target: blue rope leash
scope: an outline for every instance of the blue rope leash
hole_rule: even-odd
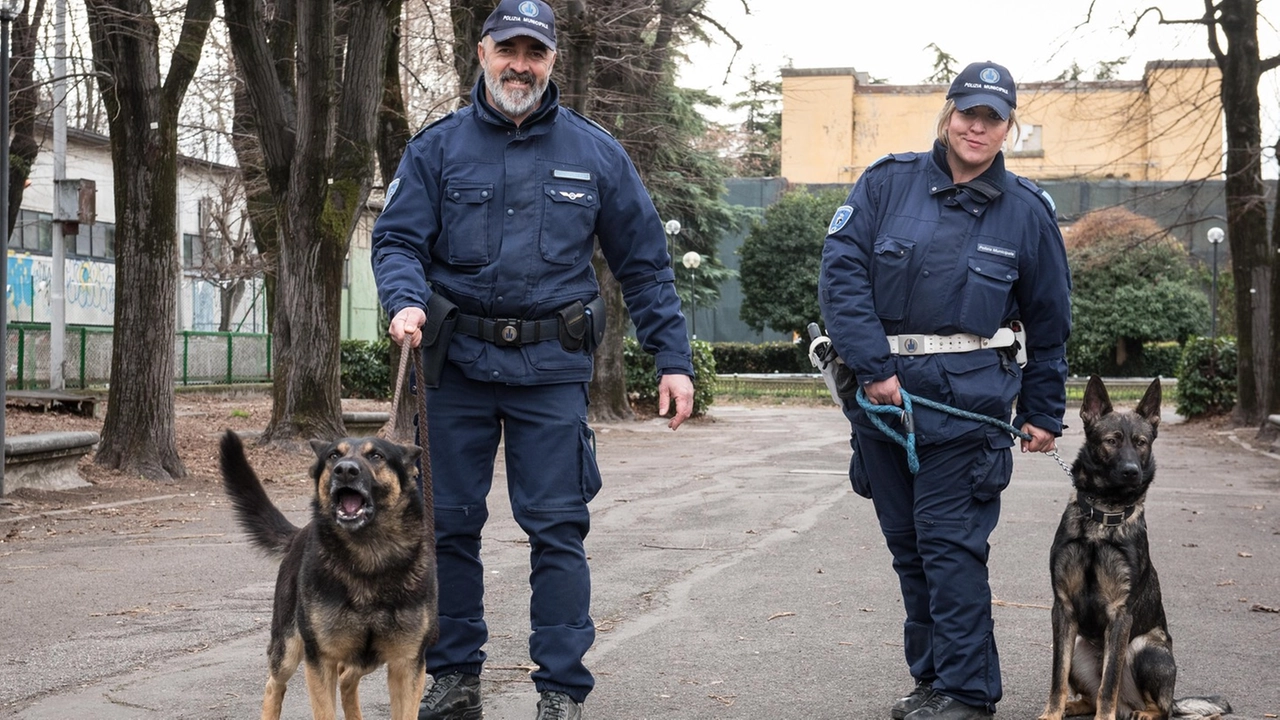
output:
[[[860,406],[866,411],[873,424],[887,436],[906,449],[909,469],[913,474],[919,471],[919,460],[916,450],[916,441],[914,427],[913,402],[959,417],[984,422],[1000,428],[1023,440],[1030,440],[1031,436],[1010,424],[992,417],[959,409],[922,397],[912,396],[904,388],[899,388],[903,404],[900,408],[893,405],[876,405],[871,403],[864,393],[864,389],[860,387],[857,391],[856,398]],[[906,432],[905,436],[892,428],[879,416],[892,415],[899,418]],[[1059,464],[1067,469],[1060,458]]]

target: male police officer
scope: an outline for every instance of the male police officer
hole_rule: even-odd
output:
[[[594,681],[581,659],[594,640],[588,567],[583,542],[589,526],[588,504],[601,485],[586,417],[593,349],[603,330],[604,314],[591,261],[595,237],[621,288],[641,345],[657,359],[661,414],[674,402],[673,430],[691,414],[693,393],[691,353],[660,219],[624,149],[603,129],[559,104],[559,89],[549,78],[556,56],[555,17],[542,0],[503,0],[485,22],[478,50],[483,76],[472,91],[472,104],[425,128],[410,141],[374,230],[373,264],[381,301],[391,318],[390,337],[427,347],[428,423],[434,486],[441,634],[425,658],[435,682],[422,701],[420,719],[467,720],[482,717],[479,676],[487,654],[480,547],[496,451],[505,434],[508,490],[514,515],[531,540],[531,658],[539,667],[531,676],[540,695],[538,719],[577,718]]]

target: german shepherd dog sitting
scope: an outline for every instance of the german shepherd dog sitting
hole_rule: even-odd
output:
[[[1061,720],[1064,716],[1091,715],[1097,720],[1165,720],[1169,718],[1215,719],[1232,710],[1221,698],[1174,699],[1176,668],[1156,571],[1150,559],[1143,501],[1156,473],[1152,448],[1160,421],[1161,387],[1158,378],[1150,384],[1134,412],[1114,412],[1102,379],[1093,375],[1086,386],[1081,412],[1086,439],[1071,470],[1075,493],[1065,509],[1049,554],[1054,601],[1052,609],[1053,661],[1049,699],[1040,720]],[[1080,696],[1068,702],[1071,692]]]
[[[386,663],[392,720],[414,719],[425,684],[424,650],[438,637],[434,520],[416,486],[418,449],[374,438],[311,441],[317,458],[311,470],[314,487],[310,523],[300,529],[291,524],[270,500],[245,455],[241,440],[231,431],[220,442],[223,485],[232,502],[239,524],[257,548],[282,557],[277,579],[268,656],[269,668],[261,718],[271,720],[280,718],[286,684],[303,660],[312,716],[318,720],[336,719],[335,688],[340,687],[345,720],[360,720],[358,685],[360,678]]]

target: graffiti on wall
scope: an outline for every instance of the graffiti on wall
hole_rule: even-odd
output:
[[[67,322],[71,324],[111,325],[113,321],[115,286],[115,266],[111,263],[69,259],[65,261],[64,292]],[[10,318],[16,321],[37,322],[50,322],[50,284],[52,280],[52,260],[47,256],[22,255],[9,256],[6,296]]]

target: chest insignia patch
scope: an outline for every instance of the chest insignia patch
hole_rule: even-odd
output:
[[[559,191],[559,195],[567,198],[571,200],[576,200],[583,197],[586,193],[577,192],[573,192]]]
[[[1017,253],[1013,250],[1001,247],[984,244],[979,244],[977,247],[978,252],[990,254],[1012,259],[1017,257]]]
[[[828,228],[828,235],[836,233],[845,226],[852,217],[854,213],[854,209],[848,205],[844,205],[837,208]]]

